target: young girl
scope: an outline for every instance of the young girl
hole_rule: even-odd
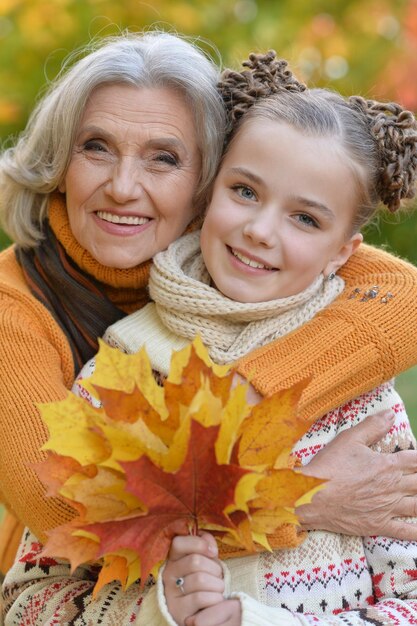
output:
[[[107,341],[130,352],[146,344],[154,369],[167,374],[170,353],[199,333],[216,363],[228,363],[296,328],[319,313],[343,291],[344,282],[336,273],[363,241],[358,229],[371,218],[380,199],[393,212],[405,197],[413,197],[417,166],[417,126],[412,114],[395,104],[384,105],[357,97],[346,99],[327,90],[307,90],[289,81],[284,65],[271,56],[252,57],[251,72],[228,75],[224,83],[235,116],[242,116],[233,131],[217,177],[201,233],[188,234],[155,257],[149,289],[154,303],[107,330]],[[415,623],[417,618],[417,544],[380,537],[354,537],[313,530],[298,548],[218,561],[213,537],[175,537],[168,560],[154,588],[144,599],[139,616],[139,624],[202,626],[240,626],[322,624]],[[294,451],[303,466],[341,431],[352,426],[378,410],[391,408],[396,417],[389,435],[377,445],[385,453],[416,446],[401,400],[389,382],[320,418],[297,444]],[[396,306],[390,294],[380,293],[377,284],[368,291],[349,294],[363,306]]]
[[[156,257],[150,288],[155,303],[108,329],[107,341],[133,352],[145,342],[155,370],[166,374],[172,349],[178,349],[199,333],[216,363],[228,362],[291,331],[317,315],[343,291],[343,280],[335,274],[362,241],[358,229],[369,217],[379,197],[394,211],[403,197],[412,197],[416,168],[417,129],[412,115],[396,105],[383,106],[357,98],[346,101],[329,91],[307,90],[291,78],[283,62],[275,62],[272,54],[251,58],[250,72],[227,74],[222,88],[229,97],[234,130],[214,188],[202,233],[200,254],[198,232],[187,236]],[[201,626],[320,622],[354,622],[394,620],[410,624],[415,617],[411,604],[393,599],[368,608],[381,598],[413,597],[412,569],[417,552],[413,545],[379,538],[372,541],[315,531],[296,549],[226,560],[221,567],[216,559],[217,551],[212,536],[174,538],[169,558],[156,584],[136,600],[141,606],[133,622],[145,625],[173,624]],[[359,422],[371,412],[394,407],[396,416],[389,435],[379,446],[387,452],[415,445],[401,402],[389,383],[316,421],[294,450],[304,465],[339,432]],[[396,306],[390,294],[381,293],[376,284],[368,290],[350,293],[359,307]],[[137,591],[133,585],[125,596],[128,604]],[[395,561],[400,570],[391,576],[389,564]],[[87,577],[84,570],[75,575],[74,582]],[[67,585],[66,601],[70,600],[71,588]],[[53,563],[44,564],[56,574]]]

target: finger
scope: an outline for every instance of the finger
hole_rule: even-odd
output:
[[[392,485],[392,489],[395,494],[402,496],[401,500],[406,497],[415,497],[417,494],[417,475],[415,471],[411,473],[406,473],[410,471],[408,470],[401,469],[395,464],[393,474],[398,473],[399,475],[396,481],[396,485]],[[408,505],[407,511],[412,511],[411,516],[416,516],[416,509],[411,509]],[[395,510],[393,512],[393,516],[401,514]]]
[[[175,584],[175,581],[179,578],[185,578],[191,575],[195,575],[199,573],[203,573],[222,579],[223,577],[223,571],[220,563],[216,560],[208,558],[198,554],[194,554],[192,555],[188,555],[176,561],[167,561],[163,574],[164,585]]]
[[[202,572],[188,575],[184,577],[184,581],[182,587],[185,594],[189,594],[201,591],[208,591],[223,594],[225,589],[224,580],[218,576],[215,576]]]
[[[210,558],[217,556],[217,546],[213,549],[213,542],[208,539],[209,534],[207,533],[203,536],[188,535],[184,536],[177,536],[172,540],[168,558],[175,561],[189,554],[199,554],[204,555]]]
[[[234,626],[241,623],[241,612],[239,599],[231,599],[229,600],[225,600],[214,606],[209,607],[195,615],[188,621],[185,622],[186,626]]]
[[[185,568],[186,567],[185,573],[190,573],[205,572],[214,576],[218,577],[223,578],[223,570],[221,565],[219,561],[214,559],[208,558],[200,554],[192,554],[184,557]]]
[[[395,504],[392,515],[392,522],[404,523],[408,525],[413,525],[417,528],[415,521],[400,519],[400,520],[395,518],[400,517],[417,518],[417,497],[415,496],[416,488],[411,496],[405,496],[399,499]],[[408,479],[408,476],[404,477]]]
[[[369,416],[363,421],[342,433],[345,438],[353,439],[367,446],[375,444],[388,433],[395,421],[395,414],[392,408]]]
[[[398,517],[417,518],[417,497],[415,497],[416,490],[414,490],[413,496],[406,496],[400,499],[398,503],[395,506],[393,513],[393,517]],[[402,523],[405,522],[408,526],[413,523],[405,520],[395,520],[391,520],[393,521]],[[417,532],[417,523],[415,526]]]
[[[182,599],[178,599],[177,602],[181,604],[181,610],[183,615],[190,616],[196,616],[197,613],[210,607],[214,607],[224,601],[224,597],[221,593],[205,591],[200,591],[194,593],[185,595]]]
[[[407,523],[406,521],[398,520],[391,520],[386,526],[385,531],[381,535],[389,537],[393,537],[400,540],[405,541],[417,541],[417,525],[412,523]]]
[[[413,474],[417,472],[417,450],[403,450],[391,455],[393,464],[397,469],[401,471],[405,474]],[[417,478],[416,476],[416,478],[413,491],[414,495],[417,491]]]
[[[216,558],[218,555],[218,548],[217,543],[215,538],[211,533],[205,532],[201,532],[199,536],[206,541],[208,549],[209,556]]]

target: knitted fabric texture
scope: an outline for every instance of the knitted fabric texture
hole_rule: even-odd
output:
[[[74,361],[74,370],[78,371],[98,350],[98,337],[102,336],[108,326],[126,315],[126,314],[107,297],[99,282],[83,271],[71,260],[49,226],[49,221],[45,220],[43,227],[43,241],[34,248],[15,247],[17,261],[22,269],[25,280],[31,292],[50,312],[64,333],[71,348]]]
[[[392,378],[417,363],[417,337],[415,330],[417,319],[417,269],[409,263],[363,243],[358,250],[338,272],[345,282],[345,290],[331,305],[319,313],[306,325],[277,342],[256,350],[241,359],[238,368],[240,374],[251,382],[262,395],[268,395],[287,388],[308,378],[313,379],[302,395],[299,407],[301,416],[307,419],[315,419],[337,406]],[[365,294],[376,285],[378,294],[373,298],[366,298]]]
[[[242,303],[231,300],[210,285],[210,280],[200,250],[200,232],[186,235],[169,246],[168,250],[155,255],[150,277],[149,292],[156,305],[157,312],[163,323],[171,332],[191,340],[198,334],[208,349],[211,357],[217,364],[226,364],[237,360],[256,348],[265,345],[294,330],[314,317],[316,313],[331,303],[343,291],[344,281],[338,277],[331,281],[326,281],[321,274],[305,291],[296,295],[267,302],[253,303]]]
[[[200,250],[200,233],[196,232],[184,236],[169,246],[167,250],[156,255],[150,276],[149,291],[155,303],[113,324],[106,332],[104,338],[110,345],[121,347],[128,353],[136,352],[145,344],[153,370],[161,371],[159,363],[164,363],[163,374],[167,375],[170,353],[179,347],[176,335],[191,341],[198,333],[206,346],[213,361],[218,364],[230,363],[254,349],[290,332],[309,320],[320,310],[332,302],[343,289],[344,282],[338,277],[331,281],[325,281],[322,275],[308,288],[295,296],[262,303],[241,303],[229,299],[208,284],[210,280]],[[299,544],[303,537],[294,525],[286,524],[267,537],[272,548],[285,547],[294,547]],[[242,556],[246,551],[220,544],[220,557]],[[94,365],[90,363],[86,370],[86,376],[91,375]],[[77,385],[76,389],[80,395],[84,395],[83,389]],[[171,332],[166,334],[164,326]]]
[[[0,571],[6,571],[18,543],[15,539],[23,531],[23,525],[29,525],[42,539],[47,529],[65,522],[72,517],[73,511],[67,505],[56,499],[45,497],[45,491],[32,466],[45,456],[39,451],[48,437],[47,430],[38,412],[37,404],[63,399],[73,383],[74,373],[71,349],[63,333],[49,312],[29,291],[12,246],[0,253],[0,387],[0,414],[1,418],[0,433],[0,499],[10,510],[16,518],[23,521],[18,532],[14,523],[7,517],[4,529],[0,527]],[[114,301],[127,312],[138,309],[146,302],[149,262],[131,270],[120,270],[103,267],[92,259],[74,240],[61,196],[55,196],[51,203],[49,214],[52,227],[59,240],[69,249],[71,258],[98,280],[108,279],[110,284],[116,286],[120,278],[120,290],[112,287],[107,290],[108,298],[117,295]]]
[[[145,345],[153,369],[159,380],[161,372],[163,378],[167,376],[169,371],[170,357],[173,350],[179,350],[189,343],[188,340],[181,341],[182,338],[176,336],[167,330],[160,321],[154,304],[150,303],[141,310],[116,323],[107,330],[104,336],[104,340],[111,345],[129,354],[135,353]],[[306,534],[293,524],[284,524],[268,536],[269,545],[273,548],[289,548],[297,546],[304,538]],[[100,407],[99,401],[91,396],[87,390],[82,386],[82,379],[90,377],[95,370],[95,360],[91,359],[83,368],[73,387],[74,393],[84,398],[95,407]],[[245,550],[219,543],[219,555],[222,559],[250,554]]]
[[[64,199],[61,194],[54,194],[51,198],[48,215],[51,227],[55,235],[63,246],[67,254],[77,265],[81,269],[101,283],[109,299],[123,310],[129,313],[138,309],[148,301],[147,286],[151,261],[147,261],[133,268],[122,269],[105,266],[98,263],[86,249],[82,247],[74,236],[71,229]]]
[[[410,264],[369,246],[361,246],[340,272],[346,284],[345,292],[311,321],[273,344],[261,348],[239,361],[238,369],[265,396],[312,376],[313,380],[301,399],[302,415],[312,419],[389,379],[417,362],[417,337],[415,331],[417,324],[417,269]],[[0,414],[1,418],[0,433],[0,496],[18,518],[42,539],[47,529],[65,522],[71,517],[71,511],[59,501],[45,497],[44,489],[30,465],[43,458],[39,450],[47,438],[47,433],[35,404],[64,398],[74,379],[71,351],[65,338],[50,313],[30,294],[11,247],[0,253]],[[125,295],[116,298],[118,278],[124,283],[123,274],[94,264],[73,239],[62,202],[58,210],[58,225],[54,225],[55,210],[50,212],[50,221],[55,233],[71,257],[96,278],[106,283],[104,275],[108,275],[109,297],[126,311],[136,307]],[[382,295],[390,292],[395,296],[385,305],[377,298],[364,302],[358,297],[349,300],[349,294],[357,287],[362,293],[377,284]],[[10,536],[0,531],[0,540],[7,545]],[[122,292],[135,288],[133,284],[124,284]]]
[[[242,604],[242,626],[263,626],[275,624],[295,626],[409,626],[417,622],[415,543],[381,537],[361,538],[316,531],[309,534],[309,539],[295,549],[230,560],[223,564],[226,594],[237,592]],[[173,626],[174,622],[167,609],[160,583],[141,590],[135,582],[125,593],[116,582],[108,584],[100,593],[96,601],[92,601],[91,592],[97,577],[97,569],[92,566],[80,568],[71,576],[69,564],[59,560],[40,558],[41,547],[35,538],[28,532],[23,539],[16,562],[6,579],[4,589],[7,614],[6,626],[65,624],[69,626],[88,626],[94,624],[116,625],[134,623],[138,626]],[[414,445],[414,440],[401,402],[389,384],[384,386],[331,412],[316,423],[297,445],[296,454],[304,464],[341,431],[358,423],[371,413],[389,406],[395,411],[396,419],[391,431],[375,448],[388,453]]]

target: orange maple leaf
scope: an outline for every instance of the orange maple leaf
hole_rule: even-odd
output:
[[[307,384],[307,380],[293,386],[292,388],[278,392],[272,396],[265,398],[258,404],[254,406],[249,416],[243,423],[241,429],[241,439],[239,447],[239,463],[244,466],[251,466],[264,464],[270,466],[277,466],[276,464],[288,466],[288,458],[294,445],[310,426],[308,422],[298,417],[296,411],[300,397]]]
[[[145,456],[136,461],[121,463],[127,478],[126,489],[142,501],[148,509],[145,515],[128,519],[88,525],[84,528],[100,539],[100,555],[116,552],[127,547],[140,555],[142,579],[143,583],[156,564],[166,559],[172,539],[176,535],[194,534],[201,528],[221,530],[235,527],[230,518],[224,511],[235,504],[235,495],[237,483],[251,471],[235,465],[218,465],[215,456],[215,444],[220,426],[204,427],[192,419],[187,453],[183,463],[178,471],[174,473],[166,472]]]
[[[96,371],[85,382],[86,388],[101,401],[101,408],[93,408],[86,401],[71,394],[63,401],[42,405],[40,409],[51,435],[42,449],[54,452],[37,469],[50,494],[62,496],[77,513],[71,523],[51,530],[44,553],[69,559],[73,568],[83,562],[100,559],[104,568],[94,589],[95,595],[109,580],[118,579],[127,587],[139,578],[144,584],[149,573],[154,574],[167,556],[173,536],[205,529],[213,531],[220,542],[252,552],[270,548],[268,534],[285,524],[298,524],[294,509],[298,497],[308,498],[317,481],[306,479],[291,469],[290,456],[292,447],[309,426],[296,415],[297,403],[307,381],[252,406],[247,403],[245,385],[233,386],[234,371],[229,367],[212,364],[200,339],[172,356],[169,375],[162,388],[155,382],[146,350],[129,356],[101,343],[96,360]]]
[[[234,373],[230,370],[221,376],[217,373],[198,355],[196,347],[193,342],[188,359],[181,371],[181,377],[176,383],[169,375],[164,383],[165,401],[171,417],[175,415],[178,418],[180,406],[189,406],[202,384],[202,380],[208,381],[213,395],[219,398],[224,407],[228,399],[233,381]],[[227,370],[224,366],[222,369]]]
[[[58,496],[63,484],[72,476],[76,473],[83,474],[87,476],[94,476],[97,470],[95,466],[83,466],[77,461],[71,457],[52,453],[48,450],[46,459],[33,465],[33,467],[37,473],[40,479],[47,488],[46,496]]]

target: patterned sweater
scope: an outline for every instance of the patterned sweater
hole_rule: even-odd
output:
[[[239,597],[242,605],[242,626],[352,626],[413,625],[417,623],[417,544],[380,537],[359,538],[319,531],[310,531],[305,542],[295,549],[227,560],[224,564],[226,595]],[[7,614],[4,626],[38,626],[64,624],[69,626],[116,625],[133,623],[142,626],[175,625],[167,610],[161,578],[155,586],[151,580],[142,593],[136,584],[123,593],[117,583],[111,583],[104,588],[95,602],[91,598],[91,590],[98,574],[94,567],[78,568],[71,577],[67,563],[39,557],[40,545],[32,534],[27,531],[20,546],[18,559],[6,578],[4,591]],[[391,384],[387,383],[327,414],[315,423],[296,445],[295,451],[302,464],[306,464],[317,452],[340,432],[362,421],[367,416],[389,406],[395,411],[396,420],[387,436],[374,447],[386,454],[416,446],[402,402]]]
[[[309,621],[325,624],[359,624],[370,620],[383,623],[387,613],[405,624],[413,622],[413,604],[404,600],[413,597],[413,574],[417,559],[417,546],[383,538],[360,538],[319,531],[309,533],[306,541],[298,548],[226,560],[223,565],[227,586],[226,595],[238,595],[243,611],[242,626],[256,626],[286,623],[295,625]],[[80,568],[71,578],[68,566],[61,562],[38,558],[40,547],[35,538],[27,534],[24,539],[18,560],[6,579],[4,590],[7,609],[6,625],[64,623],[77,625],[99,623],[133,623],[160,626],[174,623],[167,610],[161,576],[154,586],[151,580],[144,593],[140,593],[136,584],[124,594],[116,583],[106,585],[95,604],[91,600],[91,589],[96,576],[95,568]],[[385,408],[393,408],[397,421],[379,446],[380,451],[389,452],[414,446],[414,440],[402,403],[391,384],[386,383],[375,390],[329,413],[313,424],[294,449],[302,464],[306,463],[341,431],[361,421],[368,415]],[[153,318],[159,318],[153,305],[148,305],[149,316],[144,311],[133,316],[136,326],[136,336],[150,337]],[[107,335],[124,339],[128,319],[115,323]],[[157,331],[149,353],[155,367],[160,349],[158,338],[164,333]],[[222,306],[230,307],[230,300],[217,300],[217,311],[222,312]],[[167,333],[163,351],[167,351],[172,333]],[[157,257],[152,277],[160,265]],[[229,331],[231,321],[223,320]],[[172,279],[179,281],[174,269]],[[236,339],[232,335],[229,339],[233,345]]]
[[[389,379],[417,362],[417,309],[415,305],[417,290],[417,268],[386,253],[368,246],[362,246],[340,272],[346,283],[346,292],[308,324],[268,346],[259,349],[242,359],[238,366],[239,373],[247,377],[262,394],[267,395],[312,376],[314,380],[302,400],[303,415],[316,417]],[[42,539],[46,530],[69,519],[70,511],[60,500],[48,498],[31,465],[43,458],[40,448],[48,436],[36,406],[40,403],[62,399],[73,382],[74,376],[71,351],[66,338],[49,312],[29,291],[14,255],[14,250],[11,246],[0,255],[0,498],[20,521]],[[118,270],[101,266],[80,246],[71,233],[64,202],[57,197],[50,209],[51,226],[70,257],[84,270],[104,284],[111,300],[127,311],[138,309],[144,304],[143,293],[137,293],[147,283],[147,266],[126,270]],[[0,529],[0,570],[4,568],[5,557],[14,556],[16,547],[11,548],[12,523]],[[379,287],[375,298],[365,296],[373,286]]]

